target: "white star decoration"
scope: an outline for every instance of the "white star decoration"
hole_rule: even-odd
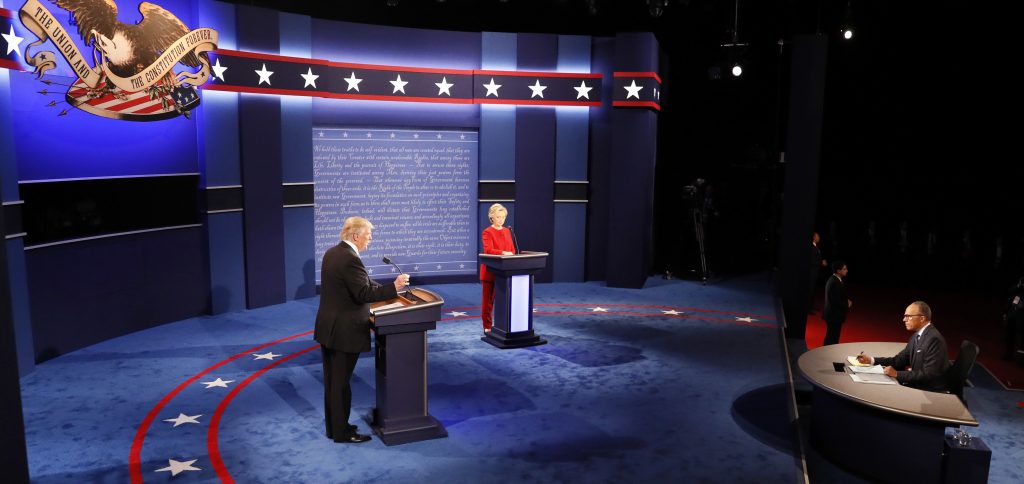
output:
[[[451,97],[450,88],[455,84],[447,82],[446,77],[443,77],[441,83],[434,83],[439,89],[438,95],[445,94]]]
[[[758,321],[757,319],[749,317],[736,317],[736,321],[751,322]]]
[[[16,35],[14,30],[13,25],[11,25],[9,34],[0,34],[4,39],[7,43],[6,53],[9,54],[13,52],[20,54],[20,52],[18,49],[19,44],[22,42],[23,38]]]
[[[449,314],[453,317],[466,316],[467,316],[467,313],[465,312],[457,311],[453,311],[448,313]]]
[[[362,79],[356,78],[354,71],[352,71],[349,78],[344,78],[347,84],[346,92],[353,89],[359,92],[359,83],[362,82]]]
[[[533,86],[528,86],[531,91],[531,98],[536,97],[544,98],[543,93],[547,86],[541,86],[538,78]]]
[[[222,380],[219,376],[216,380],[208,382],[202,382],[200,383],[205,384],[207,389],[214,387],[220,387],[227,388],[227,384],[235,381],[233,380]]]
[[[682,314],[681,312],[674,310],[662,310],[663,314],[668,315],[678,315]]]
[[[254,360],[259,360],[263,359],[270,360],[272,361],[275,357],[283,356],[272,352],[267,352],[269,353],[261,354],[253,354],[254,358]]]
[[[599,306],[599,307],[590,308],[592,312],[608,312],[608,309]]]
[[[396,134],[394,133],[390,133],[389,138],[393,138],[392,139],[396,138]]]
[[[317,88],[315,83],[316,79],[321,76],[312,73],[311,68],[308,69],[306,74],[299,74],[305,81],[303,88],[312,86],[313,88]]]
[[[215,63],[211,68],[213,69],[214,73],[214,77],[218,78],[222,81],[225,81],[224,73],[228,68],[220,65],[218,58]]]
[[[640,99],[639,95],[639,91],[643,89],[643,86],[637,86],[633,79],[630,86],[624,86],[624,88],[628,93],[625,99],[629,99],[631,97],[635,97],[639,100]]]
[[[266,82],[268,86],[271,85],[270,80],[270,76],[275,72],[271,71],[266,71],[265,62],[262,66],[261,70],[253,71],[258,74],[259,78],[258,85]]]
[[[588,87],[585,83],[585,81],[581,81],[581,85],[577,87],[573,87],[577,92],[577,99],[584,98],[589,99],[589,93],[594,87]]]
[[[436,136],[437,139],[442,139],[442,134],[438,133]]]
[[[198,459],[189,460],[189,461],[180,462],[173,459],[168,459],[169,466],[167,467],[156,470],[155,472],[171,472],[173,477],[184,471],[198,471],[203,469],[192,466]]]
[[[502,85],[495,84],[493,77],[492,77],[489,84],[483,84],[487,91],[486,92],[485,97],[490,96],[492,93],[495,97],[499,97],[498,90]]]
[[[406,94],[404,88],[408,81],[402,81],[400,73],[394,81],[388,81],[394,86],[393,93],[402,92],[400,93]]]
[[[174,423],[174,427],[187,423],[199,424],[197,418],[202,416],[202,414],[197,415],[193,416],[188,416],[180,412],[178,417],[171,419],[166,419],[163,421]]]
[[[414,133],[413,136],[414,139],[418,139],[420,135],[418,134],[420,133]]]

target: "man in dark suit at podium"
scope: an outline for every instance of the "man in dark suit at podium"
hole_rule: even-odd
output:
[[[949,365],[946,343],[942,335],[931,322],[932,313],[930,307],[922,301],[916,301],[906,308],[903,320],[907,330],[914,332],[905,348],[893,357],[880,357],[874,358],[865,354],[858,355],[857,359],[862,363],[884,365],[884,373],[904,385],[930,391],[943,392],[949,390],[946,375]]]
[[[357,433],[357,427],[348,423],[352,397],[350,381],[360,353],[370,351],[370,303],[394,298],[408,283],[409,275],[398,275],[393,284],[380,285],[370,279],[359,254],[367,248],[372,238],[373,225],[363,217],[348,217],[341,231],[341,242],[327,251],[323,258],[321,276],[321,298],[316,319],[314,338],[321,345],[323,361],[325,400],[325,415],[327,436],[340,443],[357,443],[369,441],[371,437]]]

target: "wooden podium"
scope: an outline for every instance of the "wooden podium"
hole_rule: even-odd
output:
[[[545,267],[548,253],[524,251],[514,255],[479,254],[480,263],[485,265],[488,271],[495,275],[494,323],[490,332],[485,334],[482,340],[499,348],[505,349],[541,345],[547,342],[534,333],[533,322],[533,296],[534,274]]]
[[[437,293],[421,288],[414,288],[399,294],[398,298],[371,304],[371,322],[375,330],[376,407],[373,411],[371,428],[386,445],[395,445],[436,438],[447,437],[447,432],[443,425],[428,412],[427,362],[426,331],[435,329],[444,301]]]

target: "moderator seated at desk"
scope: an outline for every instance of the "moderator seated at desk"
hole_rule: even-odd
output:
[[[906,343],[846,343],[820,347],[801,355],[798,361],[799,371],[813,386],[811,434],[814,447],[833,461],[859,473],[887,482],[938,482],[941,477],[943,441],[946,426],[978,426],[977,421],[956,395],[927,391],[899,385],[857,383],[851,379],[848,367],[842,372],[834,371],[833,362],[846,362],[847,357],[863,352],[874,355],[893,355],[903,349]]]

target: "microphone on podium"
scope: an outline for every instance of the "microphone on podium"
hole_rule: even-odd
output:
[[[382,260],[385,264],[389,264],[393,266],[398,270],[400,274],[405,274],[403,270],[396,264],[392,262],[390,258],[385,256]],[[411,290],[411,284],[406,284],[407,290]]]
[[[512,237],[514,247],[516,255],[517,254],[521,253],[520,252],[517,240],[511,225],[506,226],[509,230]]]

